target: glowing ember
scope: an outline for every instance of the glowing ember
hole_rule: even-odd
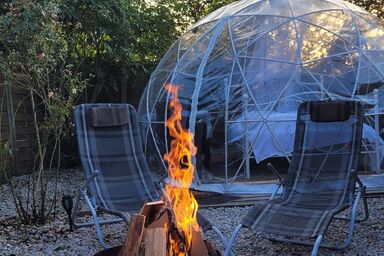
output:
[[[192,230],[198,228],[196,216],[198,208],[198,204],[193,195],[188,189],[191,184],[193,179],[194,169],[191,158],[196,154],[197,150],[193,143],[193,139],[194,135],[187,130],[189,129],[183,129],[181,123],[182,106],[179,102],[178,97],[178,87],[167,84],[164,88],[172,94],[172,100],[169,105],[173,110],[172,116],[166,121],[166,126],[172,139],[169,153],[164,155],[164,159],[168,164],[168,174],[172,182],[177,186],[166,185],[166,191],[172,202],[172,209],[174,213],[177,229],[183,235],[185,242],[185,247],[180,244],[180,239],[171,235],[169,237],[170,251],[170,256],[177,255],[186,255],[186,252],[190,249],[192,240]]]

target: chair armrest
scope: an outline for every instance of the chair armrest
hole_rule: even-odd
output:
[[[91,182],[100,174],[98,170],[97,170],[89,177],[88,177],[85,183],[82,188],[82,189],[86,189],[88,186],[90,182]]]
[[[155,186],[156,190],[160,190],[164,188],[164,183],[162,181],[158,181],[157,183],[157,181],[153,181],[153,182]]]
[[[351,171],[352,175],[355,175],[356,180],[356,184],[357,183],[360,190],[361,191],[364,193],[365,193],[366,187],[363,183],[359,177],[357,173],[353,168]]]
[[[271,163],[268,163],[267,166],[268,169],[277,177],[278,181],[278,185],[282,185],[284,183],[284,179],[276,169]]]
[[[158,190],[161,192],[160,195],[162,198],[167,207],[172,207],[172,201],[168,195],[163,187]]]
[[[168,173],[166,173],[162,175],[158,181],[155,181],[156,186],[161,188],[164,187],[165,179],[167,179],[168,175]]]
[[[356,175],[356,181],[359,186],[360,189],[365,190],[366,188],[366,187],[362,182],[360,178],[359,179],[358,175]]]

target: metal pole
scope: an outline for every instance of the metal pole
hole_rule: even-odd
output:
[[[210,38],[202,59],[196,74],[196,78],[195,87],[192,96],[191,108],[190,112],[189,123],[189,131],[193,134],[195,134],[196,114],[197,116],[199,96],[200,92],[203,82],[204,71],[208,63],[210,54],[211,54],[218,39],[220,34],[224,29],[226,23],[227,25],[228,17],[223,17],[216,26],[211,37]],[[194,180],[198,184],[200,184],[198,173],[194,171]],[[192,156],[192,162],[195,167],[196,165],[196,156]]]
[[[248,129],[248,122],[246,121],[248,112],[248,98],[249,98],[247,94],[243,94],[242,98],[243,102],[243,118],[244,138],[244,148],[245,146],[244,156],[246,160],[245,161],[245,177],[246,179],[250,179],[250,163],[249,159],[250,155],[248,154],[249,150],[249,146]]]
[[[378,134],[378,138],[376,139],[375,148],[375,156],[377,172],[380,173],[380,163],[381,165],[379,153],[380,141],[380,133],[379,114],[379,91],[378,89],[374,89],[373,94],[374,92],[374,104],[375,102],[374,108],[374,112],[375,130]]]
[[[321,89],[321,93],[320,98],[321,100],[325,100],[326,98],[325,93],[326,95],[324,87],[324,76],[322,76],[320,77]]]
[[[225,93],[225,119],[224,123],[225,133],[225,146],[224,144],[225,150],[225,167],[224,165],[225,173],[225,182],[228,183],[228,114],[229,94],[230,87],[228,81],[228,79],[224,79]]]

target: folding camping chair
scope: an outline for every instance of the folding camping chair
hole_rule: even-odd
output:
[[[240,230],[244,227],[260,231],[270,240],[281,241],[313,246],[312,255],[317,255],[319,247],[334,249],[342,249],[349,246],[352,239],[355,221],[360,221],[368,219],[368,210],[365,187],[358,178],[356,169],[358,165],[362,133],[363,108],[361,104],[356,102],[330,101],[321,102],[306,102],[300,105],[297,118],[294,150],[286,180],[279,178],[278,188],[268,201],[256,204],[237,227],[234,231],[226,248],[225,255],[229,253],[234,242]],[[321,243],[330,223],[334,219],[342,219],[350,222],[348,236],[344,243],[332,245]],[[362,195],[365,212],[364,218],[356,219],[356,213],[361,195]],[[352,206],[351,218],[343,218],[334,216]],[[292,239],[292,237],[306,238],[310,241]],[[358,185],[358,190],[355,200],[354,195],[356,185]],[[282,185],[283,189],[278,197],[278,191]]]
[[[100,225],[114,223],[121,221],[129,222],[130,213],[138,212],[147,201],[161,200],[161,195],[166,196],[164,189],[154,182],[143,152],[136,110],[132,106],[125,104],[84,104],[76,107],[74,114],[79,148],[79,152],[86,180],[85,185],[78,190],[71,218],[75,228],[95,225],[98,239],[103,248],[107,248]],[[79,210],[81,197],[83,197],[91,212],[93,221],[85,223],[77,223],[76,219]],[[212,229],[226,245],[226,240],[219,230],[200,214],[198,214],[198,221],[204,232]],[[99,211],[119,217],[114,219],[101,221],[97,215]]]

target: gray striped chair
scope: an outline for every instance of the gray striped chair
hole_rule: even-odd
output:
[[[145,202],[161,199],[161,195],[165,193],[160,184],[154,182],[142,149],[142,144],[136,111],[130,104],[84,104],[76,106],[74,113],[80,157],[86,181],[84,186],[78,190],[76,197],[71,219],[75,228],[95,225],[98,239],[103,248],[108,248],[100,225],[114,223],[121,221],[129,222],[131,213],[139,212]],[[81,196],[91,211],[93,221],[85,223],[76,222],[80,206]],[[198,221],[204,232],[212,229],[226,245],[226,240],[219,230],[200,214],[198,214]],[[117,216],[116,218],[101,221],[96,213],[101,212]]]
[[[322,102],[306,102],[300,105],[297,118],[294,150],[287,177],[284,181],[278,174],[280,182],[276,191],[268,201],[256,204],[250,211],[234,231],[226,249],[225,255],[229,254],[232,246],[240,230],[244,227],[257,230],[269,239],[305,245],[313,246],[312,255],[317,255],[319,247],[334,249],[343,249],[350,245],[353,234],[355,220],[361,221],[368,218],[368,212],[365,188],[357,176],[357,170],[361,144],[363,117],[363,107],[357,102],[326,101]],[[330,224],[333,219],[342,219],[350,222],[348,236],[342,244],[325,244],[321,242]],[[364,218],[356,219],[356,210],[362,194],[366,214]],[[334,216],[351,206],[352,210],[350,218],[339,218]],[[356,185],[359,189],[354,199]],[[271,166],[273,173],[279,173]],[[308,239],[296,239],[291,237],[299,237]],[[281,193],[277,193],[281,187],[283,188]]]

